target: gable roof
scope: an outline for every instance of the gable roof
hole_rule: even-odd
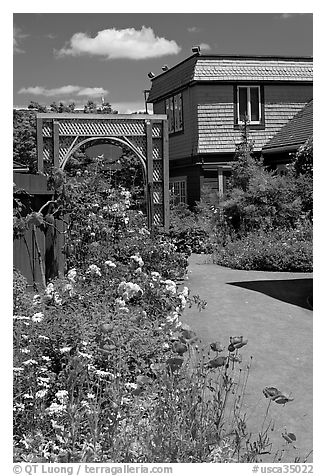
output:
[[[228,55],[201,55],[195,54],[163,73],[152,79],[152,85],[148,99],[148,103],[154,101],[176,90],[181,88],[194,81],[218,81],[224,82],[229,81],[233,82],[246,81],[286,81],[312,82],[313,76],[313,70],[312,57],[256,56]]]
[[[267,142],[262,149],[264,153],[276,151],[295,149],[306,142],[309,138],[313,136],[313,100],[311,100],[290,120]]]

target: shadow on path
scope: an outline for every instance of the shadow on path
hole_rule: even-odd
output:
[[[307,278],[303,279],[268,280],[235,282],[229,282],[225,284],[240,287],[262,293],[279,300],[310,310],[312,310],[313,280],[312,278]]]

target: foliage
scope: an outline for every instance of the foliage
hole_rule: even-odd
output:
[[[291,230],[282,229],[266,230],[261,230],[249,232],[244,236],[237,240],[228,242],[224,247],[217,247],[213,255],[213,261],[217,264],[237,269],[275,271],[304,272],[311,272],[313,265],[312,234],[312,228],[309,221],[305,220]]]
[[[43,293],[29,298],[29,307],[17,307],[14,317],[14,461],[71,463],[76,462],[260,462],[265,455],[272,455],[268,424],[254,434],[247,430],[242,407],[250,365],[241,374],[242,360],[239,350],[248,343],[242,336],[230,338],[230,344],[212,342],[209,349],[203,347],[194,332],[180,321],[182,309],[189,301],[188,288],[178,289],[172,281],[162,279],[158,273],[135,272],[134,259],[127,266],[98,263],[83,273],[71,269],[64,279],[50,283]],[[269,399],[266,416],[271,404],[284,404],[292,400],[277,389],[264,389],[264,396]],[[122,276],[133,280],[127,288]]]
[[[13,115],[13,160],[29,167],[29,171],[32,173],[36,172],[37,155],[36,152],[36,124],[35,113],[32,111],[24,111],[14,110]]]
[[[151,234],[146,227],[143,214],[133,207],[133,192],[115,184],[97,160],[85,173],[70,177],[56,169],[50,178],[56,192],[53,202],[57,215],[70,215],[66,236],[69,267],[64,277],[52,281],[37,295],[26,293],[25,281],[15,272],[14,299],[14,461],[71,463],[76,462],[258,462],[272,453],[268,425],[253,433],[246,428],[245,415],[242,407],[250,365],[243,366],[240,351],[248,342],[243,336],[232,336],[229,343],[212,342],[209,348],[203,346],[191,328],[181,321],[186,306],[197,305],[201,309],[206,305],[185,286],[177,284],[176,279],[185,278],[187,262],[185,254],[178,252],[172,240],[157,230]],[[270,405],[290,402],[291,398],[278,391],[269,398],[266,416]],[[42,226],[38,213],[30,217],[33,226]],[[288,447],[292,440],[288,433]]]
[[[188,256],[192,252],[197,253],[208,252],[210,251],[209,240],[209,225],[202,214],[197,214],[191,211],[187,205],[182,203],[175,205],[171,204],[170,209],[170,224],[169,235],[179,251],[186,253]]]
[[[300,147],[296,154],[294,158],[293,165],[296,175],[307,175],[312,178],[313,172],[313,139],[312,137],[307,140],[305,144]]]

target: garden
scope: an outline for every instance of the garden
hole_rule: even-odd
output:
[[[204,345],[192,329],[182,321],[187,306],[205,307],[206,303],[186,286],[188,259],[190,252],[210,252],[216,264],[246,269],[311,270],[311,219],[310,171],[302,173],[302,163],[296,159],[288,177],[278,177],[266,171],[243,148],[234,169],[232,191],[222,200],[207,196],[193,212],[183,205],[173,208],[170,233],[157,229],[150,231],[146,226],[139,172],[130,157],[125,158],[124,167],[115,174],[105,169],[102,158],[72,161],[66,172],[53,170],[48,179],[55,192],[50,209],[25,214],[21,203],[16,199],[14,210],[14,234],[19,237],[32,227],[54,226],[49,214],[65,221],[65,245],[66,271],[63,277],[52,279],[32,292],[28,290],[25,278],[14,269],[14,343],[14,460],[18,462],[129,462],[134,463],[177,462],[286,462],[287,450],[295,445],[296,435],[285,430],[282,434],[284,447],[273,448],[269,436],[274,426],[269,413],[271,406],[280,408],[294,399],[274,386],[260,389],[266,400],[266,414],[254,433],[248,431],[244,406],[247,382],[250,371],[250,344],[245,336],[232,335],[227,342],[219,342],[218,336],[213,336],[210,345]]]
[[[172,207],[171,234],[182,252],[206,253],[211,255],[213,263],[235,269],[269,271],[311,272],[313,265],[312,245],[313,241],[313,146],[312,139],[302,146],[293,157],[292,161],[287,167],[287,173],[282,175],[265,168],[262,161],[254,157],[253,144],[244,133],[236,153],[235,160],[231,165],[231,179],[225,194],[221,197],[215,192],[208,190],[204,191],[201,201],[191,210],[183,204]]]

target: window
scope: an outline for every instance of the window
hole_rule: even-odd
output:
[[[260,86],[238,86],[237,91],[236,106],[237,124],[242,124],[247,116],[249,124],[262,124],[262,111],[261,90]]]
[[[169,133],[180,132],[178,131],[183,131],[183,112],[182,97],[182,93],[173,96],[167,99],[165,103],[166,108],[166,112],[168,120],[168,129]]]
[[[170,179],[170,185],[169,183],[170,192],[170,196],[174,205],[181,203],[187,204],[187,178],[185,177],[176,177]]]

